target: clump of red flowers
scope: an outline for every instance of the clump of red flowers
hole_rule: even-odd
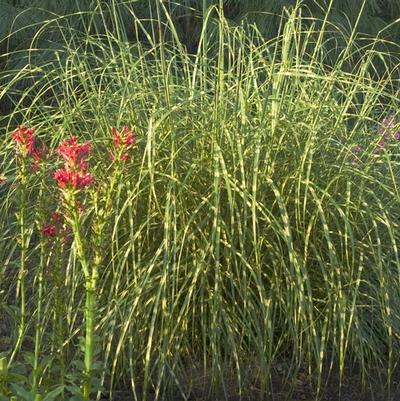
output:
[[[120,132],[115,128],[112,128],[113,138],[114,152],[111,152],[111,156],[112,160],[128,160],[129,156],[128,152],[136,142],[136,136],[134,132],[127,127],[125,125]]]
[[[57,153],[61,155],[65,163],[64,168],[57,170],[54,174],[54,178],[61,189],[69,189],[80,190],[92,184],[94,179],[93,175],[89,174],[87,171],[87,161],[86,159],[92,149],[90,143],[78,143],[76,136],[72,136],[60,144],[57,149]]]

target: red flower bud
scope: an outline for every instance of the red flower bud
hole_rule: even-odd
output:
[[[53,225],[45,225],[40,229],[41,233],[47,236],[52,237],[56,235],[57,231],[55,226]]]
[[[111,152],[111,158],[114,162],[114,160],[119,159],[124,161],[129,159],[129,155],[127,150],[134,145],[136,141],[136,137],[133,131],[131,131],[128,127],[124,126],[121,133],[114,127],[111,129],[113,134],[113,144],[115,149],[115,153]]]

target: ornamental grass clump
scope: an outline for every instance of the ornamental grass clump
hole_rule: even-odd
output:
[[[8,178],[0,185],[0,288],[3,302],[0,306],[16,323],[0,356],[8,359],[7,381],[0,388],[7,400],[23,391],[45,397],[56,392],[59,400],[107,398],[114,401],[124,397],[137,401],[202,398],[228,400],[232,397],[269,399],[277,386],[295,391],[299,376],[320,397],[329,378],[342,383],[352,373],[364,385],[378,375],[391,391],[400,356],[400,278],[399,231],[400,146],[398,139],[400,106],[391,71],[376,80],[375,62],[396,62],[396,55],[378,51],[379,38],[361,50],[354,45],[356,28],[346,38],[348,45],[334,65],[327,66],[326,40],[330,27],[329,19],[305,22],[299,5],[283,15],[281,35],[267,42],[254,25],[232,26],[217,6],[206,11],[197,53],[189,55],[162,2],[156,1],[159,20],[143,21],[130,15],[138,36],[147,38],[149,46],[140,41],[128,42],[115,7],[113,30],[95,31],[112,17],[98,5],[84,29],[63,32],[67,41],[50,59],[6,74],[15,78],[1,90],[0,95],[19,99],[6,119],[8,132],[20,121],[34,128],[49,148],[35,169],[38,138],[27,133],[23,152],[15,152],[16,143],[9,141],[0,147],[1,174]],[[33,84],[20,93],[18,88],[35,77]],[[26,238],[17,244],[11,240],[17,236]],[[25,366],[24,378],[15,374]],[[25,284],[25,302],[19,288]],[[171,41],[161,40],[166,30]]]

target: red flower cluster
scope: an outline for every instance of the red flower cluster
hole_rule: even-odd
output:
[[[63,189],[68,188],[79,190],[92,184],[94,179],[92,175],[87,172],[87,163],[86,158],[92,149],[90,143],[84,143],[80,144],[75,136],[72,136],[60,144],[57,151],[64,160],[65,164],[64,169],[57,170],[54,174],[54,178],[57,182],[58,186]]]
[[[32,165],[32,171],[37,171],[38,167],[38,164],[42,159],[45,152],[45,148],[44,145],[40,151],[37,146],[36,136],[36,132],[34,128],[27,128],[22,126],[18,126],[17,130],[11,136],[16,142],[17,146],[17,150],[23,157],[30,156],[34,159],[34,163]]]
[[[56,234],[56,227],[52,225],[46,225],[42,227],[40,231],[45,235],[49,237],[54,237]]]
[[[75,136],[72,136],[66,140],[59,145],[57,149],[58,154],[63,158],[67,166],[71,168],[79,168],[86,171],[86,163],[84,159],[88,156],[92,149],[91,145],[88,143],[84,143],[80,144]]]
[[[120,133],[116,128],[112,128],[113,138],[113,144],[115,149],[115,153],[111,153],[112,160],[127,160],[129,157],[127,151],[134,145],[136,141],[136,137],[134,132],[127,127],[125,125]]]
[[[80,171],[74,171],[70,169],[58,169],[54,174],[54,178],[57,182],[60,188],[64,188],[71,187],[75,189],[81,189],[92,184],[93,182],[93,176],[87,173],[84,173]]]
[[[10,136],[16,141],[18,151],[24,155],[31,155],[35,158],[39,156],[35,146],[35,128],[26,128],[22,126],[18,126],[17,131]]]

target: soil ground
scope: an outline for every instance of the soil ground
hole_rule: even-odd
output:
[[[309,379],[305,373],[300,372],[292,384],[283,384],[279,377],[273,378],[272,388],[269,396],[261,396],[260,390],[254,387],[247,395],[240,397],[236,394],[234,389],[227,389],[227,398],[222,394],[213,396],[207,395],[205,389],[209,390],[210,387],[204,381],[202,388],[194,388],[191,396],[186,399],[186,401],[317,401],[400,401],[400,375],[393,379],[392,378],[390,392],[384,383],[386,379],[385,373],[377,371],[371,372],[369,381],[363,385],[360,380],[360,374],[355,370],[352,372],[346,372],[345,378],[340,383],[339,376],[332,375],[329,379],[325,378],[327,384],[319,396],[312,389]],[[126,393],[120,392],[115,394],[114,401],[133,401],[132,395]],[[166,401],[185,401],[182,396],[177,395],[164,400]],[[155,395],[150,393],[147,397],[147,401],[154,401]]]

